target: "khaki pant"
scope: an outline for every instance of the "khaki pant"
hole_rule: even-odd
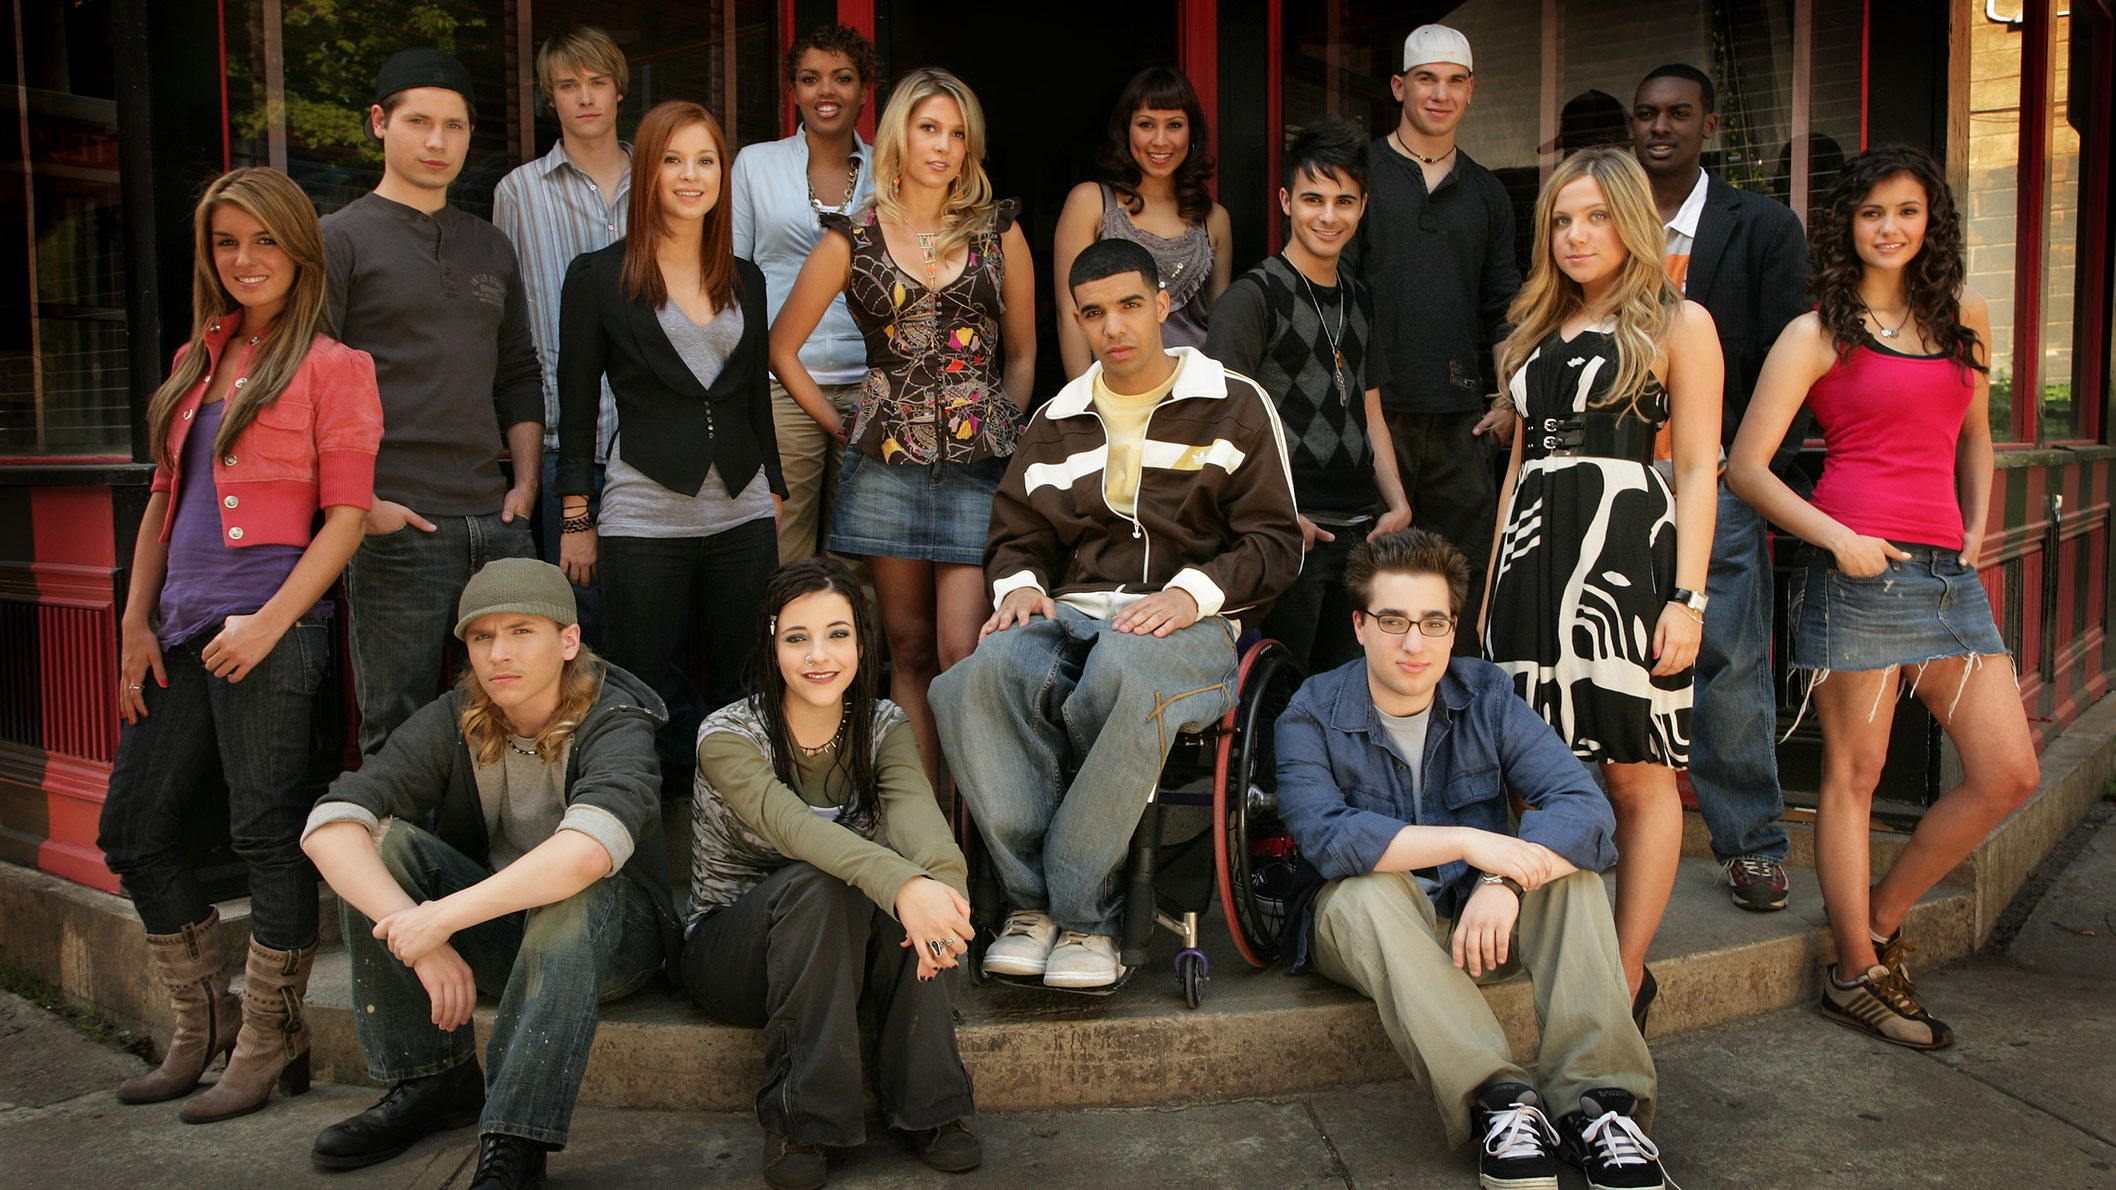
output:
[[[1551,1120],[1578,1110],[1581,1093],[1599,1087],[1618,1087],[1637,1096],[1640,1127],[1650,1127],[1657,1076],[1645,1042],[1633,1024],[1607,897],[1600,876],[1578,871],[1525,896],[1506,965],[1474,981],[1451,961],[1449,943],[1453,923],[1436,917],[1431,902],[1408,873],[1379,873],[1333,882],[1317,897],[1313,940],[1315,965],[1321,973],[1374,999],[1386,1033],[1415,1078],[1432,1092],[1452,1147],[1468,1139],[1475,1093],[1495,1081],[1538,1085],[1516,1061],[1477,984],[1503,980],[1525,968],[1531,977],[1542,1038],[1538,1063],[1544,1108]]]
[[[826,509],[836,492],[845,446],[802,409],[775,379],[771,383],[774,426],[787,493],[778,518],[778,549],[780,564],[817,553],[827,536]],[[862,388],[859,384],[819,386],[825,396],[849,420]]]

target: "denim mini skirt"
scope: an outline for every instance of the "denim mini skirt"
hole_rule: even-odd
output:
[[[965,463],[885,464],[853,447],[846,448],[826,548],[834,553],[982,566],[994,495],[1009,460],[990,458]]]
[[[1819,672],[1878,670],[1958,656],[2006,655],[1985,589],[1975,569],[1960,562],[1960,550],[1895,542],[1911,559],[1890,561],[1886,569],[1871,577],[1848,577],[1836,567],[1832,552],[1805,544],[1797,554],[1788,607],[1792,668]]]

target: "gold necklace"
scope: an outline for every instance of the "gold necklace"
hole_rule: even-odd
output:
[[[913,232],[923,257],[928,286],[932,287],[937,279],[938,258],[933,242],[940,233]]]

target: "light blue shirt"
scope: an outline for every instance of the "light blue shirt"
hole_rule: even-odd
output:
[[[797,131],[789,138],[746,146],[737,157],[731,181],[733,209],[733,252],[757,265],[766,278],[768,310],[774,322],[808,256],[823,234],[817,213],[810,205],[808,179],[809,151],[804,132]],[[816,383],[823,385],[860,384],[867,372],[865,343],[840,293],[798,355]],[[846,214],[863,209],[873,197],[872,150],[855,135],[854,153],[860,164],[852,203]],[[836,189],[815,197],[833,212],[845,193]]]
[[[561,293],[567,268],[578,255],[606,247],[625,236],[631,175],[628,168],[612,195],[604,196],[590,176],[570,161],[561,139],[544,157],[514,169],[501,181],[495,193],[493,221],[515,246],[541,372],[546,450],[558,449],[559,411],[556,376],[559,342]],[[595,457],[596,463],[605,463],[618,425],[614,396],[606,379],[603,384]]]

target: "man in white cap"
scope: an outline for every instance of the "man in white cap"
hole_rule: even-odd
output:
[[[1405,40],[1402,71],[1391,78],[1392,93],[1402,106],[1398,123],[1369,148],[1369,208],[1346,260],[1373,295],[1376,335],[1389,379],[1380,386],[1382,410],[1415,524],[1439,532],[1465,554],[1472,566],[1469,591],[1482,592],[1498,498],[1492,463],[1493,431],[1510,436],[1511,416],[1486,416],[1486,396],[1496,385],[1489,349],[1519,284],[1511,203],[1500,181],[1458,148],[1456,133],[1475,92],[1473,57],[1467,37],[1453,28],[1430,23],[1414,30]],[[1458,653],[1476,654],[1474,633],[1458,635]]]

